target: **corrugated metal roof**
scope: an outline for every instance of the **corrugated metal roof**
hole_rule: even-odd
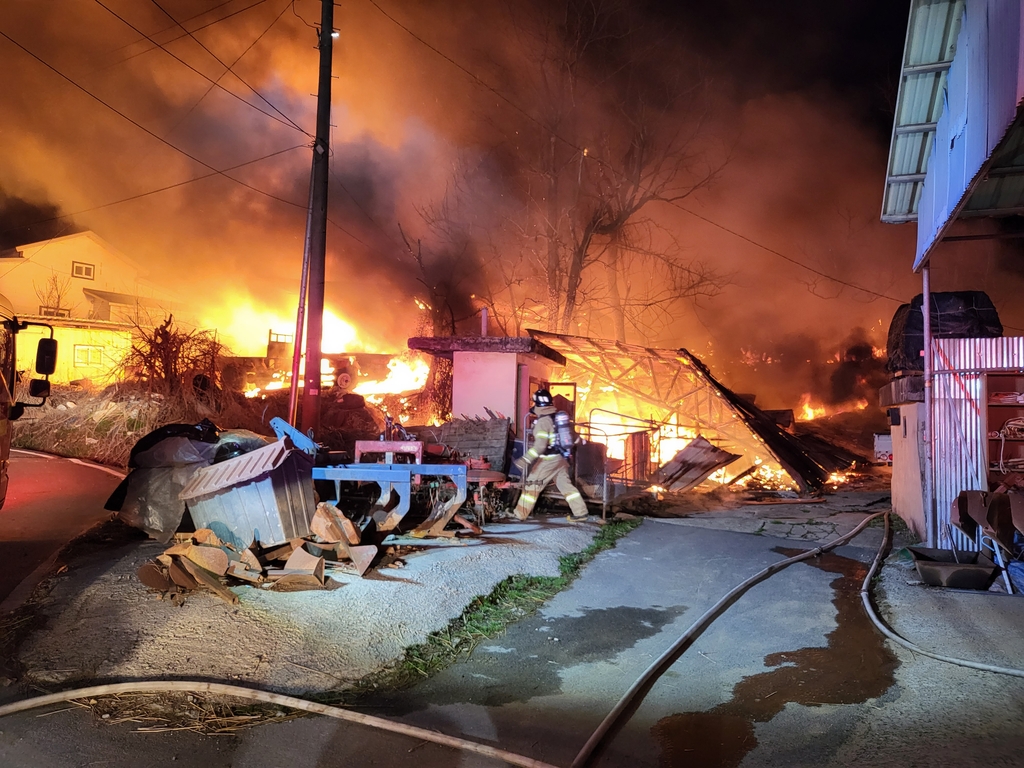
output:
[[[964,0],[912,0],[889,158],[881,221],[896,223],[916,220],[921,190],[935,133],[935,126],[942,112],[947,71],[953,58],[964,9]]]
[[[251,481],[268,473],[280,466],[291,453],[297,453],[304,457],[306,456],[295,449],[290,440],[284,439],[243,455],[198,470],[179,494],[179,498],[186,501]]]
[[[1024,113],[1019,112],[1017,118],[994,153],[985,178],[979,182],[961,213],[961,217],[989,215],[994,214],[1003,215],[1024,212]]]

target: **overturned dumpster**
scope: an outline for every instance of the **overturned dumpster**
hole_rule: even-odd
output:
[[[178,496],[187,505],[197,528],[209,528],[222,540],[237,548],[246,548],[255,540],[264,546],[280,544],[308,534],[315,509],[312,479],[313,458],[295,448],[291,441],[286,437],[277,442],[213,465],[197,470]]]

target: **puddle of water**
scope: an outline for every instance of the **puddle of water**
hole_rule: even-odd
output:
[[[580,616],[550,617],[533,617],[513,626],[502,636],[497,650],[488,650],[491,646],[478,647],[469,658],[462,660],[409,691],[371,696],[365,703],[371,706],[384,707],[391,713],[404,713],[434,705],[469,703],[491,707],[559,693],[562,685],[561,670],[578,664],[612,659],[641,640],[655,635],[685,611],[684,606],[643,608],[622,606],[612,608],[587,610]]]
[[[765,658],[765,664],[776,669],[744,678],[734,687],[731,700],[707,712],[676,714],[661,720],[651,729],[662,750],[661,765],[680,765],[680,760],[703,755],[702,761],[693,764],[715,768],[734,768],[757,744],[753,724],[770,720],[790,702],[811,706],[830,704],[856,704],[882,695],[892,686],[898,661],[885,645],[883,637],[863,612],[859,591],[867,570],[866,564],[830,552],[806,563],[837,576],[832,581],[837,627],[826,636],[827,647],[811,647],[771,654]],[[775,552],[790,557],[805,551],[799,549],[775,548]]]

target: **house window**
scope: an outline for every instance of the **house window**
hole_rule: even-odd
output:
[[[102,365],[103,357],[103,347],[96,345],[74,345],[74,365],[77,367],[98,367]]]
[[[46,317],[70,317],[70,310],[65,308],[55,307],[49,307],[40,305],[38,315]]]
[[[73,261],[72,264],[72,277],[90,280],[95,280],[95,265],[81,262]]]

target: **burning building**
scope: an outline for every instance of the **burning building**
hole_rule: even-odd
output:
[[[626,482],[651,486],[656,470],[700,437],[718,451],[707,482],[724,486],[754,484],[765,487],[813,493],[823,489],[838,469],[848,467],[850,462],[813,448],[780,427],[774,418],[723,385],[702,361],[685,349],[658,349],[612,341],[530,330],[530,337],[508,338],[483,337],[411,338],[409,348],[453,360],[453,414],[468,416],[503,416],[511,418],[517,442],[524,439],[532,391],[544,386],[561,399],[560,407],[573,415],[578,433],[591,444],[603,445],[609,471]],[[725,465],[717,466],[723,453],[731,456]]]

